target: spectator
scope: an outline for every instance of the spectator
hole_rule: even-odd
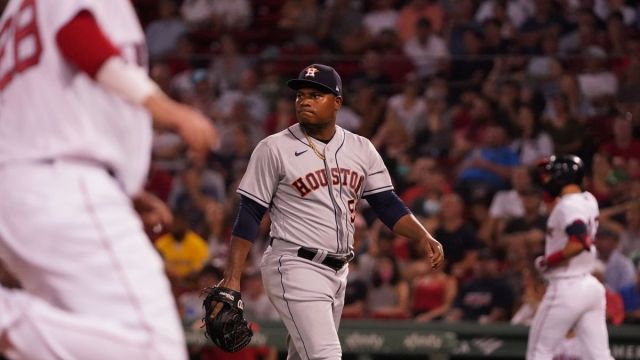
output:
[[[518,41],[522,52],[529,53],[535,52],[541,38],[547,32],[558,32],[562,22],[560,15],[561,11],[559,3],[549,0],[535,1],[533,13],[525,21],[519,28]]]
[[[441,269],[426,269],[426,273],[419,277],[413,280],[412,289],[412,312],[417,322],[427,322],[435,320],[441,320],[450,310],[457,293],[457,280],[452,276]]]
[[[623,56],[626,48],[626,37],[634,35],[628,29],[624,22],[624,16],[618,11],[610,13],[606,19],[607,51],[616,56]]]
[[[519,307],[511,318],[510,323],[516,325],[530,325],[546,291],[546,284],[544,280],[535,269],[528,268],[522,272],[523,290],[521,299],[521,303]]]
[[[488,57],[484,56],[483,51],[482,35],[472,28],[465,28],[462,34],[462,54],[451,62],[449,75],[449,79],[452,83],[451,87],[460,92],[467,89],[479,90],[480,89],[487,75],[491,70],[493,66],[493,61]]]
[[[185,91],[182,97],[183,101],[191,105],[204,114],[214,119],[218,118],[220,114],[217,103],[217,98],[211,83],[207,70],[203,69],[187,70],[185,73],[189,75],[190,87],[190,91]]]
[[[620,290],[620,294],[623,299],[625,312],[625,322],[632,324],[640,324],[640,261],[638,261],[636,267],[636,282],[622,287]]]
[[[236,181],[240,179],[247,166],[254,144],[252,140],[251,129],[248,125],[239,123],[229,124],[225,131],[220,132],[225,136],[221,136],[223,145],[217,153],[212,154],[210,161],[210,166],[223,175],[227,189],[231,189]]]
[[[220,92],[237,89],[239,85],[241,76],[244,70],[250,67],[249,62],[239,51],[238,46],[236,42],[231,35],[225,34],[220,37],[219,42],[219,53],[215,56],[211,62],[209,70],[215,89]]]
[[[449,150],[453,141],[453,121],[450,112],[447,111],[447,105],[446,90],[435,86],[439,81],[434,80],[426,91],[424,96],[426,109],[423,121],[416,125],[418,132],[416,133],[412,151],[414,155],[421,156],[431,156],[441,161],[447,158]]]
[[[183,292],[177,296],[177,303],[182,322],[184,325],[190,325],[195,328],[199,328],[202,324],[202,319],[204,316],[204,310],[202,304],[202,289],[209,287],[213,284],[217,284],[221,280],[223,275],[221,270],[211,265],[206,265],[197,273],[196,283],[188,290]]]
[[[364,278],[365,276],[360,270],[358,256],[349,265],[349,273],[347,277],[347,283],[345,291],[345,296],[344,305],[342,313],[342,318],[350,318],[348,319],[362,318],[365,316],[369,285]]]
[[[595,243],[598,253],[598,257],[605,265],[604,276],[604,283],[615,291],[619,291],[622,287],[636,282],[636,272],[633,264],[630,259],[625,256],[617,249],[619,240],[618,234],[601,225],[597,234]]]
[[[451,191],[447,183],[446,177],[442,169],[438,167],[436,161],[430,157],[420,157],[415,159],[409,175],[409,180],[412,184],[400,196],[414,214],[426,219],[430,219],[439,216],[441,208],[441,199],[442,195]]]
[[[264,123],[264,131],[267,136],[281,131],[296,123],[296,119],[294,113],[294,105],[290,97],[291,96],[280,96],[276,102],[275,111],[270,114],[266,119]]]
[[[403,279],[397,262],[395,258],[387,253],[378,257],[378,266],[373,275],[372,286],[369,290],[367,305],[368,310],[371,316],[375,318],[391,318],[402,319],[408,317],[410,308],[409,303],[410,291],[409,284]]]
[[[521,192],[533,185],[533,181],[528,167],[524,166],[519,166],[512,169],[510,181],[511,189],[498,191],[492,199],[490,209],[490,214],[493,219],[501,220],[503,224],[507,221],[511,219],[524,216],[525,212],[521,196]]]
[[[614,325],[620,325],[624,321],[625,313],[623,298],[621,296],[618,291],[613,289],[606,284],[604,279],[605,265],[601,261],[597,261],[591,274],[600,281],[605,286],[606,319],[607,323]]]
[[[280,17],[278,21],[278,28],[285,30],[292,33],[295,45],[303,47],[308,46],[316,46],[315,34],[319,24],[321,12],[319,8],[316,0],[286,0],[280,11]]]
[[[145,32],[147,46],[149,53],[149,57],[153,60],[161,59],[175,50],[180,39],[184,35],[188,32],[188,28],[182,19],[177,15],[177,7],[174,0],[162,0],[158,2],[158,18],[153,21],[146,27]]]
[[[591,45],[597,45],[597,31],[596,27],[597,19],[591,8],[587,6],[577,9],[576,18],[577,25],[575,30],[564,35],[560,38],[559,49],[560,54],[565,56],[572,55],[576,55]]]
[[[597,16],[603,21],[609,18],[612,14],[616,13],[620,14],[624,22],[624,24],[629,26],[633,25],[636,20],[637,16],[636,12],[632,6],[626,4],[625,0],[594,0],[594,11]]]
[[[514,0],[508,1],[490,0],[481,2],[475,15],[476,22],[481,23],[488,19],[496,17],[496,9],[502,6],[506,6],[506,13],[510,22],[517,28],[521,26],[530,15],[533,14],[535,6],[532,2],[525,0]]]
[[[234,116],[235,107],[240,106],[248,117],[249,125],[255,132],[255,143],[264,137],[262,130],[269,111],[267,100],[264,97],[257,89],[258,81],[256,72],[252,68],[248,68],[241,71],[238,81],[238,88],[235,90],[227,90],[222,93],[217,104],[222,117],[239,121]]]
[[[507,146],[507,137],[505,129],[496,125],[489,125],[485,131],[484,138],[484,146],[478,148],[465,158],[458,170],[457,182],[456,186],[467,200],[471,198],[472,192],[482,190],[491,195],[500,190],[506,189],[513,169],[520,163],[517,154]]]
[[[473,278],[465,285],[462,286],[455,300],[453,309],[449,313],[445,319],[450,322],[469,321],[474,321],[483,324],[499,322],[508,320],[511,316],[511,312],[514,300],[512,291],[506,281],[499,276],[497,260],[491,251],[487,249],[483,249],[478,255],[478,261],[476,264]]]
[[[585,138],[585,128],[571,115],[569,107],[568,98],[564,95],[559,95],[552,99],[549,113],[547,114],[547,118],[543,120],[546,132],[550,135],[553,141],[556,154],[573,154],[580,153],[583,147]]]
[[[354,80],[354,93],[351,98],[350,107],[361,120],[360,125],[355,132],[360,135],[368,138],[372,137],[375,132],[379,127],[384,119],[386,98],[379,93],[378,87],[368,80]]]
[[[547,33],[541,40],[541,54],[535,54],[528,62],[526,70],[527,80],[532,82],[532,85],[538,88],[547,97],[551,96],[559,91],[559,78],[560,80],[564,71],[561,63],[558,58],[558,39],[556,35],[552,33]]]
[[[600,153],[610,158],[617,166],[628,166],[631,162],[640,163],[640,140],[633,137],[633,125],[631,113],[619,113],[615,118],[613,125],[613,139],[606,141],[600,148]]]
[[[519,155],[520,161],[523,165],[534,165],[537,161],[554,153],[554,145],[551,137],[542,127],[538,112],[530,105],[520,105],[517,112],[517,120],[518,136],[512,141],[511,146],[514,151]]]
[[[502,31],[502,23],[493,17],[482,22],[482,34],[484,42],[484,53],[488,55],[503,55],[509,53],[512,46],[511,41],[503,36]]]
[[[244,313],[247,320],[251,321],[278,320],[279,318],[276,310],[269,300],[265,292],[260,272],[256,270],[247,273],[244,277],[242,293],[242,299],[244,303]]]
[[[186,161],[183,156],[187,150],[186,145],[177,133],[166,130],[155,129],[153,134],[152,153],[153,164],[157,169],[166,171],[172,173],[182,170],[186,165]]]
[[[210,0],[211,6],[210,8],[211,12],[212,21],[215,29],[219,31],[224,30],[233,30],[244,29],[251,23],[252,17],[252,8],[249,0],[236,0],[232,1],[224,0]]]
[[[326,5],[322,10],[320,17],[320,21],[317,32],[317,37],[326,48],[336,53],[349,54],[358,54],[365,50],[369,42],[368,36],[363,24],[363,15],[359,10],[354,8],[349,0],[335,0]]]
[[[481,246],[471,225],[465,220],[464,215],[465,209],[463,199],[457,194],[451,193],[442,196],[440,203],[441,203],[440,219],[439,224],[434,231],[434,235],[448,251],[445,254],[446,265],[451,268],[451,272],[457,279],[463,279],[469,275],[472,271],[476,261],[477,251]]]
[[[635,202],[625,211],[625,221],[626,225],[620,234],[620,243],[619,248],[622,254],[628,257],[632,257],[640,255],[640,203]]]
[[[389,29],[395,30],[397,19],[399,15],[397,10],[394,7],[395,0],[375,0],[373,9],[365,14],[363,21],[365,27],[371,36],[377,36],[382,30]]]
[[[507,221],[501,234],[498,238],[501,246],[505,248],[510,258],[514,262],[526,262],[533,258],[534,254],[543,252],[543,247],[546,231],[547,216],[541,213],[543,192],[538,188],[530,186],[519,191],[519,195],[524,209],[524,215]]]
[[[363,121],[362,117],[351,108],[348,104],[348,102],[344,102],[336,115],[336,124],[341,127],[349,131],[353,132],[357,132],[359,128],[363,125]]]
[[[185,216],[176,212],[170,231],[156,240],[155,246],[163,258],[167,274],[174,280],[184,280],[188,277],[196,274],[202,269],[209,254],[207,242],[201,236],[189,229]]]
[[[394,86],[385,91],[386,94],[402,85],[406,75],[414,71],[413,65],[411,60],[407,58],[404,54],[403,44],[399,41],[397,33],[393,30],[387,29],[380,32],[372,41],[370,48],[380,54],[382,66],[392,82],[386,85]]]
[[[414,36],[406,41],[404,45],[404,52],[412,61],[416,69],[417,75],[422,79],[427,79],[442,72],[449,57],[449,52],[445,42],[440,36],[435,33],[429,20],[425,18],[420,18],[416,24],[416,32]]]
[[[363,54],[361,63],[360,70],[356,71],[352,77],[353,87],[357,88],[359,84],[361,87],[363,83],[373,87],[377,93],[388,95],[396,88],[391,86],[392,81],[386,73],[384,67],[382,56],[378,51],[372,50],[368,50]]]
[[[587,103],[588,115],[596,115],[600,113],[598,109],[612,102],[618,91],[619,86],[617,77],[613,73],[606,65],[607,54],[601,47],[593,46],[588,46],[583,53],[585,63],[583,71],[577,75],[577,80],[580,91]]]
[[[199,233],[204,235],[210,232],[219,232],[217,205],[225,200],[226,194],[224,179],[220,173],[212,169],[207,168],[206,163],[206,159],[202,156],[193,155],[188,165],[175,179],[173,183],[169,199],[172,208],[176,209],[184,215],[190,228]]]
[[[419,124],[421,123],[426,111],[426,104],[424,100],[420,95],[421,83],[415,73],[411,73],[406,75],[403,91],[390,97],[387,102],[387,110],[386,121],[398,122],[406,133],[410,134],[414,134]]]
[[[598,152],[593,155],[591,172],[591,176],[587,178],[587,188],[596,198],[601,206],[608,202],[611,190],[611,185],[607,179],[612,169],[609,157]]]
[[[435,0],[411,0],[401,8],[396,24],[396,29],[400,39],[404,43],[415,36],[417,27],[416,26],[420,19],[425,18],[429,21],[434,32],[438,34],[443,30],[444,22],[444,12],[439,2]]]

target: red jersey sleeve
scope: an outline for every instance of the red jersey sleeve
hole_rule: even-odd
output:
[[[60,51],[65,59],[93,78],[94,78],[105,61],[111,57],[120,55],[119,51],[100,28],[93,15],[89,11],[83,10],[66,24],[62,26],[56,35],[56,42]]]

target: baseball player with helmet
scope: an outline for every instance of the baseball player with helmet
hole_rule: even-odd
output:
[[[0,190],[0,258],[21,283],[23,290],[0,289],[0,353],[15,359],[187,359],[186,348],[175,305],[161,260],[146,235],[138,211],[149,221],[170,221],[170,212],[158,199],[141,192],[148,170],[152,132],[152,116],[156,125],[176,130],[193,150],[206,151],[215,143],[215,131],[207,119],[192,109],[170,100],[147,75],[144,36],[130,0],[10,0],[0,18]]]
[[[571,155],[559,155],[550,157],[538,165],[538,179],[547,193],[554,199],[555,203],[547,222],[545,254],[536,259],[535,264],[548,281],[548,287],[530,328],[527,349],[527,360],[551,360],[555,349],[562,341],[569,330],[573,329],[589,359],[598,360],[612,359],[608,344],[608,336],[605,318],[605,288],[591,273],[596,263],[596,252],[593,240],[597,230],[599,211],[597,201],[591,193],[582,190],[584,167],[581,158]]]
[[[343,307],[349,262],[353,257],[353,239],[356,205],[361,198],[366,199],[383,222],[396,233],[424,244],[431,265],[435,268],[440,266],[443,259],[442,247],[415,218],[394,192],[390,176],[380,156],[369,140],[336,126],[336,113],[341,108],[343,89],[340,77],[332,67],[315,63],[303,69],[297,78],[286,83],[296,92],[295,109],[298,123],[261,141],[253,151],[249,164],[237,191],[241,197],[240,209],[234,226],[229,257],[223,281],[211,291],[223,294],[206,297],[204,306],[210,310],[204,320],[209,336],[229,350],[233,350],[248,342],[250,334],[242,317],[235,315],[242,310],[233,304],[240,303],[240,279],[247,255],[258,232],[258,227],[264,213],[269,209],[271,218],[270,243],[260,264],[264,285],[270,300],[277,310],[289,333],[288,359],[341,359],[341,348],[337,332]],[[223,327],[234,329],[237,336],[221,337]]]

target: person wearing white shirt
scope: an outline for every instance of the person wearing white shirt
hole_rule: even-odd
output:
[[[427,18],[422,18],[416,24],[417,29],[416,36],[405,43],[404,48],[404,52],[411,60],[416,68],[420,78],[426,78],[437,74],[443,62],[449,58],[449,51],[444,40],[433,32],[431,23]]]

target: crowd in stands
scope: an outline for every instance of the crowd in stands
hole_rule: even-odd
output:
[[[337,120],[340,126],[372,140],[392,174],[396,191],[445,248],[446,266],[438,271],[428,268],[422,247],[395,235],[378,222],[365,202],[359,203],[355,239],[356,258],[351,264],[344,317],[449,321],[529,323],[544,291],[545,284],[532,266],[534,257],[543,251],[546,218],[552,206],[532,177],[531,170],[542,156],[569,153],[580,155],[587,167],[586,189],[594,194],[602,207],[596,244],[601,262],[593,272],[607,287],[608,320],[611,324],[640,323],[640,44],[640,5],[626,0],[224,0],[134,0],[147,34],[151,75],[167,93],[212,117],[223,143],[205,159],[187,155],[178,136],[157,128],[148,188],[170,204],[179,221],[154,241],[166,262],[186,322],[197,322],[200,302],[193,300],[200,288],[220,278],[239,199],[235,192],[254,146],[260,140],[295,123],[293,96],[284,83],[311,62],[333,65],[342,76],[345,87],[344,103]],[[257,266],[268,241],[268,216],[264,218],[261,238],[255,244],[243,286],[248,317],[255,319],[277,319],[262,290]]]

